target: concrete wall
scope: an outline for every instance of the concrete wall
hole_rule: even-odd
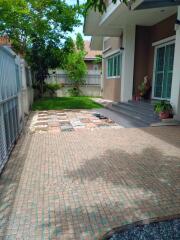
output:
[[[101,96],[101,82],[102,78],[101,73],[102,69],[102,65],[101,63],[97,64],[98,66],[98,70],[95,70],[94,67],[96,64],[93,63],[93,61],[86,61],[86,63],[88,67],[88,73],[86,77],[86,82],[81,88],[82,95],[89,96]],[[53,83],[53,82],[62,84],[63,83],[66,85],[61,89],[57,91],[57,95],[58,97],[69,96],[68,88],[69,90],[71,87],[71,82],[70,82],[66,73],[66,72],[60,69],[56,69],[54,70],[50,69],[49,72],[50,76],[46,79],[46,83]],[[45,93],[46,96],[49,93]]]
[[[149,27],[137,26],[136,29],[136,36],[135,51],[135,55],[134,76],[134,89],[133,94],[136,95],[138,94],[138,87],[141,82],[142,82],[145,75],[148,75],[152,86],[153,75],[154,57],[154,48],[152,45],[153,43],[161,40],[175,35],[176,34],[174,28],[176,19],[176,15],[174,15],[157,24],[153,26]]]
[[[97,96],[101,96],[101,87],[99,86],[94,86],[86,85],[84,86],[83,86],[80,88],[82,93],[82,95],[87,96],[92,96],[96,97]],[[64,86],[66,87],[61,88],[63,89],[57,90],[57,97],[71,96],[70,95],[68,91],[71,87],[69,86]]]
[[[113,77],[109,78],[107,76],[107,58],[112,55],[120,49],[121,45],[121,38],[119,37],[113,37],[109,38],[104,38],[103,51],[104,65],[103,68],[103,98],[105,99],[109,99],[115,101],[120,101],[121,84],[121,80],[122,79]]]
[[[26,60],[21,59],[21,70],[22,86],[21,95],[22,107],[24,115],[28,115],[33,102],[34,96],[34,90],[32,88],[32,84],[31,73],[30,69],[25,61]]]

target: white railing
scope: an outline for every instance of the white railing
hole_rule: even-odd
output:
[[[70,85],[71,83],[68,78],[67,74],[64,72],[59,72],[55,74],[51,74],[47,77],[46,82],[49,83],[54,82],[59,83],[63,83],[67,85]],[[101,83],[101,76],[99,71],[92,71],[88,74],[87,75],[85,79],[85,85],[100,85]]]

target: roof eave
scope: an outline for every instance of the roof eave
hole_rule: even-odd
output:
[[[153,8],[168,7],[180,5],[180,0],[137,0],[131,5],[131,9],[134,10],[140,10]]]

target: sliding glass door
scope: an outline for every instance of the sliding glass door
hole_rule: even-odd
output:
[[[153,94],[153,98],[162,99],[170,99],[171,95],[172,75],[173,71],[174,53],[175,44],[173,43],[168,43],[170,44],[166,44],[156,47],[155,52],[155,60],[154,79]]]

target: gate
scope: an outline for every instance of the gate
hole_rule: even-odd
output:
[[[20,89],[20,82],[19,65],[17,64],[15,59],[16,57],[15,53],[8,48],[4,47],[0,47],[0,173],[8,159],[10,153],[19,134],[20,130],[19,118],[18,101],[18,96]]]

